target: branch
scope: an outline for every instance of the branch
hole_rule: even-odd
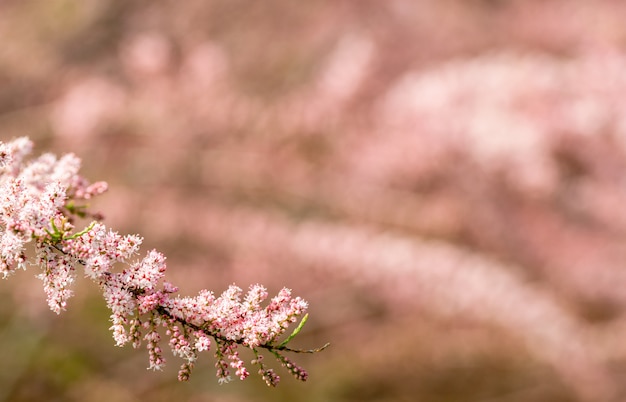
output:
[[[159,345],[161,340],[160,327],[164,327],[172,353],[184,360],[178,376],[181,381],[188,379],[199,353],[208,350],[214,340],[218,382],[230,381],[229,368],[237,369],[235,373],[242,380],[249,375],[244,363],[238,356],[237,347],[249,347],[257,357],[251,362],[260,366],[259,372],[268,385],[275,386],[281,378],[263,364],[259,349],[269,351],[296,379],[307,380],[307,372],[285,357],[283,353],[318,353],[330,345],[308,350],[293,348],[286,346],[301,330],[306,320],[307,302],[299,297],[292,297],[290,289],[284,288],[263,307],[269,293],[262,285],[253,285],[244,296],[242,289],[232,285],[218,297],[205,289],[194,297],[171,296],[178,288],[163,279],[166,271],[165,256],[155,250],[148,251],[143,259],[130,262],[139,251],[143,239],[136,235],[122,236],[108,228],[97,219],[82,230],[75,231],[74,218],[101,217],[87,210],[85,201],[105,191],[107,187],[105,182],[90,183],[78,174],[79,159],[71,154],[58,158],[46,155],[26,163],[26,157],[32,149],[32,143],[25,137],[6,143],[0,142],[0,272],[6,278],[18,269],[27,269],[27,259],[24,250],[26,243],[35,242],[36,262],[43,271],[38,277],[43,280],[49,306],[56,314],[65,310],[76,274],[75,265],[83,266],[85,275],[99,285],[111,314],[113,336],[118,347],[130,342],[137,348],[144,340],[148,345],[150,369],[161,369],[165,362]],[[288,327],[303,316],[300,325],[280,344],[275,343]]]

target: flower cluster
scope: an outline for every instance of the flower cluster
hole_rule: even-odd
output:
[[[162,333],[169,338],[168,344],[173,354],[184,361],[179,372],[179,381],[188,379],[200,352],[210,351],[213,338],[218,379],[220,383],[231,381],[230,369],[243,381],[249,374],[237,350],[239,346],[250,348],[256,356],[252,363],[260,366],[259,372],[268,385],[276,386],[280,377],[263,365],[260,349],[268,350],[297,379],[306,381],[307,373],[283,356],[283,352],[313,352],[323,349],[307,350],[290,349],[287,344],[300,330],[306,320],[307,303],[299,297],[292,297],[291,290],[284,288],[264,306],[269,294],[262,285],[253,285],[244,296],[242,288],[232,285],[218,297],[205,289],[194,297],[176,296],[177,288],[163,279],[166,271],[165,255],[153,249],[141,259],[135,259],[143,239],[136,235],[121,235],[96,220],[81,231],[76,231],[74,223],[77,218],[89,216],[83,201],[106,190],[106,183],[90,183],[78,174],[80,161],[75,155],[67,155],[59,159],[49,153],[26,163],[26,158],[32,149],[32,143],[24,137],[7,143],[0,143],[0,271],[5,278],[18,269],[25,269],[27,261],[25,250],[27,243],[33,242],[37,257],[36,262],[42,271],[38,276],[43,282],[49,306],[56,314],[65,309],[76,274],[76,267],[82,267],[86,276],[98,284],[111,314],[113,338],[119,347],[130,342],[136,349],[145,341],[149,356],[149,369],[159,370],[166,363],[161,347]],[[280,344],[279,339],[290,325],[301,319],[300,325]]]

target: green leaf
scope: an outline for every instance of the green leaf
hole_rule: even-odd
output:
[[[58,229],[56,225],[55,226],[54,218],[51,218],[50,221],[51,228],[53,229],[53,232],[51,232],[46,228],[44,228],[45,232],[49,235],[54,242],[58,242],[62,237],[62,232]]]
[[[278,347],[279,348],[285,347],[302,329],[304,326],[308,318],[308,313],[304,315],[304,316],[299,324],[294,330]]]
[[[94,220],[90,225],[83,230],[65,238],[67,240],[72,240],[77,238],[88,232],[95,226],[96,222]]]

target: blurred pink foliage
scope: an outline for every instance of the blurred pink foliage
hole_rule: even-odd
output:
[[[197,283],[265,282],[270,289],[287,284],[311,302],[316,340],[333,340],[333,350],[311,364],[312,375],[328,377],[311,397],[338,400],[501,400],[616,401],[624,398],[622,367],[626,358],[625,231],[626,115],[622,99],[626,90],[623,17],[626,4],[609,0],[595,2],[537,1],[358,1],[295,3],[277,0],[263,6],[233,0],[140,6],[78,7],[88,17],[66,17],[75,22],[44,44],[30,36],[8,44],[4,72],[46,89],[14,103],[0,99],[2,136],[30,135],[54,148],[86,155],[85,169],[105,175],[113,190],[97,204],[110,225],[124,231],[145,233],[178,267],[174,280],[186,291],[198,291]],[[20,69],[20,61],[42,48],[61,57]],[[110,32],[83,44],[81,26]],[[10,32],[15,19],[0,18],[0,33]],[[43,29],[57,32],[42,11]],[[8,16],[20,16],[23,8],[13,5]],[[513,380],[502,373],[514,370]]]

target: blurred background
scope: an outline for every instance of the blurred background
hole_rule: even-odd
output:
[[[92,181],[107,180],[111,189],[92,204],[112,229],[145,236],[144,251],[154,247],[168,255],[168,278],[189,296],[206,287],[220,294],[229,284],[265,284],[274,294],[284,285],[310,302],[310,320],[293,345],[307,350],[331,341],[332,347],[317,355],[293,357],[310,372],[308,383],[299,383],[279,367],[282,383],[270,390],[258,376],[218,386],[212,356],[203,356],[188,384],[175,380],[179,362],[171,356],[164,372],[147,372],[147,351],[114,347],[107,310],[95,286],[81,279],[67,311],[58,317],[48,310],[43,290],[32,269],[0,283],[0,401],[243,401],[600,402],[626,399],[626,101],[626,1],[418,0],[263,1],[226,0],[152,1],[2,0],[0,6],[0,141],[26,135],[36,142],[37,152],[75,153],[83,159],[83,174]]]

